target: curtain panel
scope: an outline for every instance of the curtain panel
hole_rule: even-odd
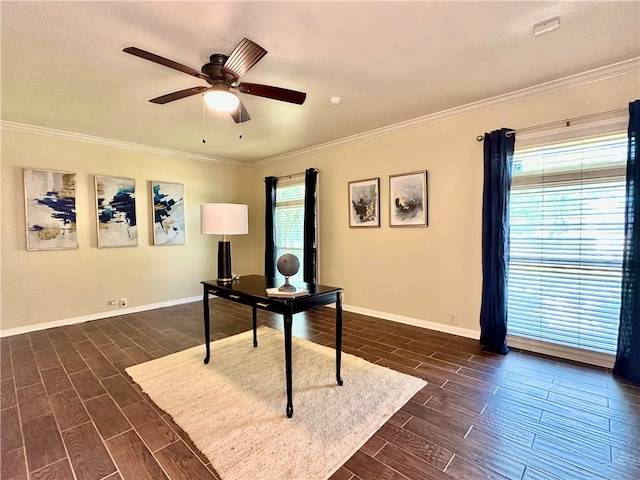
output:
[[[507,293],[509,253],[509,197],[512,175],[512,163],[515,141],[515,133],[512,129],[503,128],[484,135],[484,175],[482,224],[482,269],[483,275],[480,320],[481,333],[480,344],[497,353],[506,354],[510,351],[506,345],[507,323]]]
[[[265,276],[270,278],[275,277],[275,268],[276,264],[275,251],[275,245],[276,241],[274,224],[275,214],[276,195],[277,177],[269,176],[264,179],[265,183],[265,260],[264,262]]]
[[[617,353],[613,373],[640,384],[640,282],[638,277],[640,273],[640,170],[638,149],[640,140],[640,100],[629,103],[629,116],[626,185],[625,218],[625,238],[623,254],[621,293],[621,306]]]
[[[309,283],[317,283],[317,256],[316,233],[316,192],[318,171],[314,168],[310,168],[305,171],[305,188],[304,211],[303,264],[303,281]]]

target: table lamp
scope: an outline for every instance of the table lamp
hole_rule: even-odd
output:
[[[231,250],[230,241],[225,237],[228,235],[248,234],[248,206],[243,204],[219,203],[201,204],[201,234],[223,235],[222,239],[218,242],[218,276],[217,281],[220,283],[228,283],[232,282]]]

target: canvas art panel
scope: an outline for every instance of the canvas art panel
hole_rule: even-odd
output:
[[[95,186],[97,206],[97,229],[98,247],[116,247],[137,246],[138,242],[135,202],[135,179],[125,178],[95,175]]]
[[[76,173],[33,169],[24,169],[26,228],[26,240],[27,250],[47,250],[70,249],[78,248],[76,222]]]
[[[380,208],[379,191],[379,177],[349,182],[349,227],[380,227],[380,217],[379,212]]]
[[[186,244],[185,227],[184,200],[184,185],[177,183],[154,181],[150,181],[153,218],[153,244],[157,246],[162,245],[182,245]]]
[[[389,176],[389,201],[390,223],[390,227],[409,226],[428,226],[428,200],[427,171],[414,172]]]

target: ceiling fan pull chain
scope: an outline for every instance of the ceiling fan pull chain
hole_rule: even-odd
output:
[[[240,119],[239,126],[240,131],[239,138],[240,139],[244,138],[243,137],[242,132],[242,104],[243,103],[239,102],[238,107],[238,118]]]
[[[205,116],[206,118],[205,106],[204,93],[202,96],[202,144],[206,143],[205,134],[206,131],[205,126]]]

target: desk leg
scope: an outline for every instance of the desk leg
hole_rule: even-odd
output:
[[[284,320],[284,329],[285,351],[286,384],[287,394],[287,400],[286,413],[288,418],[291,418],[293,414],[292,391],[292,320],[293,316],[291,313],[283,314]]]
[[[339,386],[343,386],[343,381],[340,374],[341,366],[342,333],[342,293],[341,291],[336,294],[336,379]]]
[[[204,327],[205,339],[206,351],[206,355],[204,359],[204,364],[208,364],[210,357],[210,322],[209,299],[209,292],[207,286],[203,286],[203,307]]]
[[[257,310],[256,306],[252,306],[252,311],[253,317],[252,315],[253,335],[253,344],[254,348],[258,346],[257,337]]]

